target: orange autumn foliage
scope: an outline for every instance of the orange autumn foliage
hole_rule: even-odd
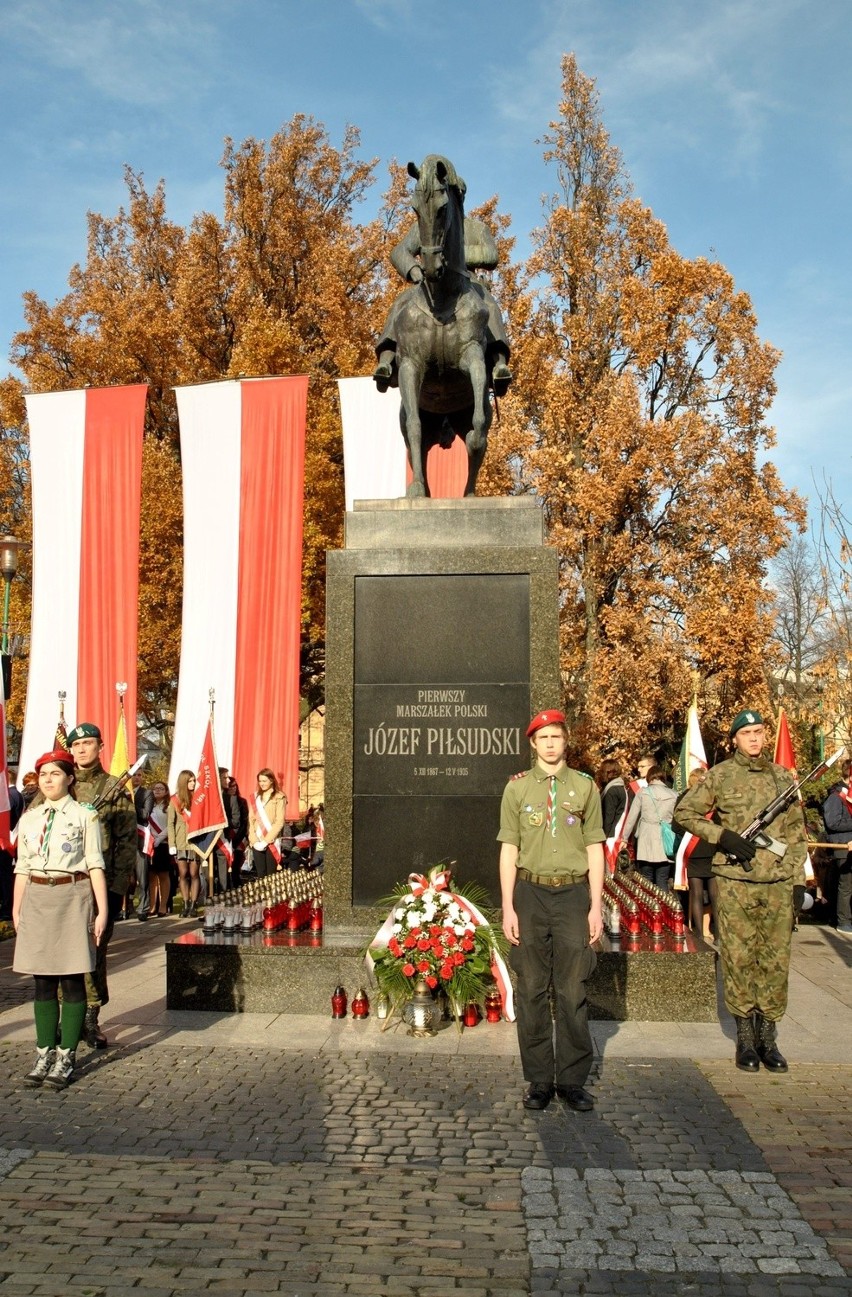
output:
[[[515,379],[500,427],[492,432],[492,452],[511,464],[517,490],[535,493],[545,512],[550,543],[559,549],[563,686],[576,741],[591,755],[678,742],[694,681],[699,680],[703,722],[711,732],[741,705],[764,703],[771,615],[762,590],[767,565],[804,513],[799,497],[785,489],[765,454],[775,439],[767,420],[779,353],[759,339],[751,302],[719,263],[682,257],[671,247],[664,225],[631,194],[619,154],[602,125],[594,83],[566,55],[559,117],[549,126],[545,156],[555,170],[556,190],[546,204],[544,225],[509,303]]]
[[[173,709],[179,660],[182,569],[181,484],[177,411],[173,388],[179,384],[249,376],[307,373],[309,383],[304,523],[302,679],[305,694],[316,695],[323,671],[325,550],[340,544],[343,513],[342,450],[335,378],[370,371],[374,339],[394,289],[385,270],[387,250],[399,215],[402,180],[397,168],[379,217],[359,224],[356,210],[374,181],[375,163],[358,160],[358,132],[350,127],[336,148],[321,125],[299,114],[268,141],[225,142],[223,216],[200,212],[186,229],[168,220],[164,181],[149,191],[140,175],[126,169],[128,204],[113,217],[90,213],[86,262],[71,269],[68,294],[51,307],[31,292],[24,296],[25,328],[14,338],[12,356],[33,392],[132,382],[149,383],[144,463],[140,580],[140,709],[151,724],[163,727],[163,713]],[[23,425],[22,385],[12,378],[0,396],[0,419],[14,406]]]

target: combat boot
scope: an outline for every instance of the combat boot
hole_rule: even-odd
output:
[[[788,1064],[778,1049],[776,1042],[776,1024],[757,1011],[755,1015],[755,1035],[757,1043],[757,1053],[765,1068],[771,1072],[784,1073],[788,1072]]]
[[[759,1057],[756,1048],[754,1024],[751,1017],[735,1017],[737,1032],[737,1041],[735,1057],[735,1064],[738,1069],[750,1072],[759,1072]]]
[[[56,1050],[50,1047],[38,1047],[37,1052],[37,1059],[33,1068],[26,1076],[23,1081],[24,1085],[31,1088],[39,1087],[43,1084],[54,1065]]]
[[[59,1090],[66,1088],[70,1083],[76,1060],[74,1051],[59,1047],[56,1051],[55,1061],[49,1073],[44,1079],[44,1086]]]
[[[108,1040],[99,1028],[99,1006],[88,1005],[86,1009],[83,1030],[83,1038],[89,1047],[95,1049],[107,1048]]]

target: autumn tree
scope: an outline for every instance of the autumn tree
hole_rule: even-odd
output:
[[[335,378],[370,371],[373,337],[384,315],[391,289],[384,272],[387,246],[400,213],[402,180],[395,174],[379,217],[359,224],[356,210],[374,179],[375,164],[358,159],[358,133],[351,127],[336,148],[321,125],[299,114],[269,141],[225,142],[223,214],[199,213],[187,230],[168,219],[164,181],[149,191],[142,176],[126,169],[128,203],[113,217],[89,214],[86,261],[71,270],[68,293],[52,307],[31,292],[24,298],[25,328],[14,338],[12,356],[33,392],[140,381],[150,385],[144,457],[140,584],[140,706],[154,725],[173,707],[179,658],[182,575],[179,442],[174,385],[242,376],[306,373],[310,376],[307,436],[303,584],[303,686],[308,693],[321,687],[324,639],[324,550],[340,543],[343,512],[342,454]],[[0,392],[0,418],[22,419],[22,384],[11,379]]]
[[[22,728],[25,699],[25,670],[28,653],[31,599],[31,524],[29,460],[22,408],[16,386],[5,381],[0,384],[0,409],[5,408],[0,418],[0,535],[12,535],[24,543],[19,554],[18,572],[10,587],[9,628],[12,662],[12,689],[6,710],[6,720],[17,732]],[[9,744],[9,750],[14,751],[17,745],[14,741]]]
[[[784,489],[773,465],[762,458],[775,439],[767,422],[778,352],[758,338],[753,306],[722,265],[702,258],[687,260],[671,247],[664,225],[632,194],[621,158],[602,124],[595,84],[566,55],[559,115],[544,139],[556,183],[511,311],[515,382],[494,447],[511,438],[519,489],[535,494],[545,512],[549,537],[559,552],[563,683],[571,724],[591,752],[656,744],[678,737],[695,678],[700,680],[704,723],[710,731],[746,701],[758,706],[766,697],[764,662],[772,620],[762,587],[768,564],[804,513],[798,497]]]

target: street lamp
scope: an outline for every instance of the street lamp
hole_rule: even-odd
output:
[[[18,569],[19,554],[25,543],[10,535],[0,537],[0,569],[4,582],[4,590],[2,628],[2,638],[0,638],[0,650],[4,655],[8,655],[9,649],[9,621],[11,586]]]

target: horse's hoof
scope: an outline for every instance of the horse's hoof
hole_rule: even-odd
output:
[[[503,397],[512,381],[512,375],[507,365],[504,363],[495,366],[492,375],[492,387],[496,397]]]
[[[372,376],[377,388],[378,392],[383,393],[387,391],[390,385],[392,377],[392,370],[390,365],[380,364],[375,369]]]
[[[425,498],[426,494],[425,485],[412,480],[407,489],[406,497],[410,499],[417,498]]]

